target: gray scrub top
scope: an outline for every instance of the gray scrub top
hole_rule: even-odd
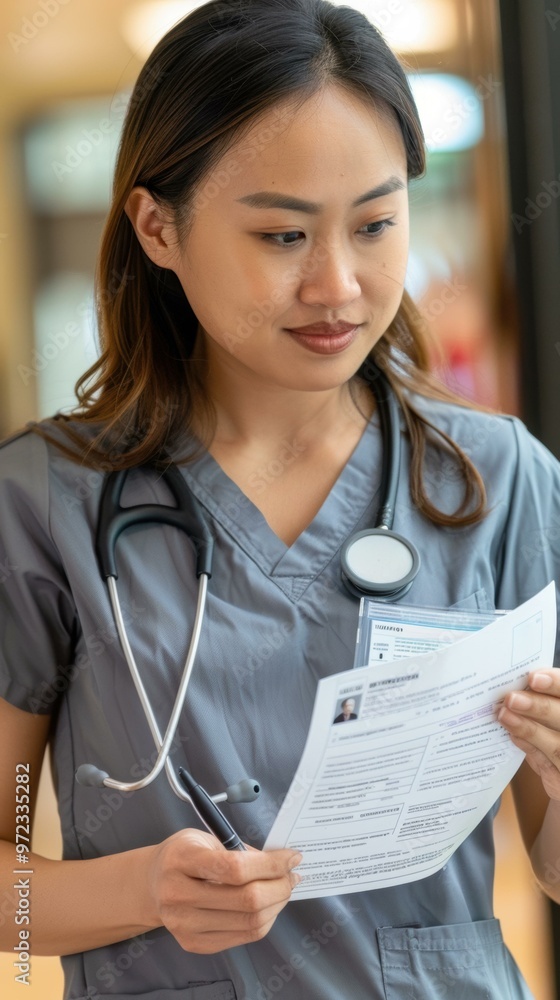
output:
[[[318,679],[352,666],[360,602],[346,592],[340,578],[340,547],[352,532],[372,525],[379,500],[382,444],[375,415],[315,519],[290,548],[272,532],[263,516],[207,452],[181,472],[210,517],[215,540],[214,568],[199,652],[171,759],[185,764],[209,792],[215,793],[246,776],[256,777],[263,789],[255,803],[222,806],[244,841],[261,848],[294,774],[304,745]],[[160,842],[181,828],[203,826],[191,807],[174,796],[163,772],[149,787],[133,794],[79,786],[73,778],[77,766],[90,761],[125,782],[142,776],[155,758],[153,744],[116,635],[106,587],[98,571],[93,544],[103,475],[69,461],[33,433],[22,433],[0,449],[1,696],[24,711],[55,712],[52,747],[65,859],[93,858]],[[63,958],[66,1000],[100,997],[164,1000],[269,1000],[279,994],[292,1000],[439,1000],[529,1000],[529,991],[504,943],[492,907],[494,860],[492,826],[498,802],[439,873],[401,887],[289,903],[264,940],[209,956],[186,953],[164,927],[120,943]],[[409,499],[409,451],[406,437],[394,529],[414,541],[422,557],[422,569],[403,604],[474,608],[514,608],[559,575],[560,562],[560,464],[518,421],[415,397],[425,414],[464,447],[485,479],[491,512],[483,523],[459,529],[438,527],[422,517]],[[119,591],[132,644],[161,729],[165,730],[188,646],[197,592],[192,542],[171,527],[146,526],[121,535],[117,554]],[[426,484],[437,505],[453,512],[463,491],[453,461],[430,456]],[[136,470],[127,478],[122,503],[174,503],[158,475]]]

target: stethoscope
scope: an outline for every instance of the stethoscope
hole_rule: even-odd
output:
[[[197,653],[206,604],[208,581],[212,574],[213,536],[201,506],[188,487],[178,468],[170,462],[162,474],[176,502],[176,506],[146,504],[121,507],[120,500],[129,469],[108,473],[101,496],[96,541],[96,552],[101,574],[107,584],[119,640],[158,753],[152,771],[135,782],[120,782],[92,764],[80,765],[75,777],[81,785],[112,788],[124,792],[133,792],[150,785],[165,767],[170,785],[177,796],[186,801],[193,801],[175,774],[169,758]],[[162,737],[128,640],[117,590],[116,544],[121,533],[130,527],[148,523],[171,525],[187,533],[196,550],[196,575],[199,581],[197,604],[191,640],[178,691],[165,733]],[[377,400],[383,449],[381,500],[373,528],[357,532],[348,539],[341,551],[342,581],[353,596],[374,598],[381,601],[398,600],[408,592],[420,568],[420,557],[413,543],[392,531],[401,464],[401,440],[398,403],[388,381],[376,365],[368,360],[366,376]],[[247,778],[212,798],[213,802],[251,802],[258,796],[260,789],[257,780]]]

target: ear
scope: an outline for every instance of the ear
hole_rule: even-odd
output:
[[[135,231],[137,237],[143,249],[153,263],[161,267],[173,270],[178,248],[178,238],[176,228],[169,216],[169,212],[161,207],[154,199],[150,192],[145,187],[135,187],[130,194],[125,205],[125,211]]]

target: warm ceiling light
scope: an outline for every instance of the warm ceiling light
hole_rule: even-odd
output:
[[[121,20],[121,32],[130,49],[142,60],[146,59],[157,43],[175,23],[198,7],[203,5],[208,0],[146,0],[133,5],[127,10]]]
[[[458,26],[456,10],[452,0],[330,0],[336,5],[350,6],[364,14],[383,34],[389,45],[398,52],[438,52],[452,49],[458,42]],[[127,11],[122,20],[122,33],[130,48],[142,59],[146,58],[160,39],[177,21],[204,4],[208,0],[145,0],[134,5]]]

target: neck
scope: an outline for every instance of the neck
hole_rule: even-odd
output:
[[[276,444],[295,441],[309,447],[356,428],[364,428],[374,412],[375,404],[370,390],[360,382],[352,386],[348,383],[326,391],[304,392],[256,382],[253,377],[236,374],[235,380],[227,370],[220,369],[211,371],[206,382],[206,389],[216,410],[217,422],[212,444],[264,449]]]

